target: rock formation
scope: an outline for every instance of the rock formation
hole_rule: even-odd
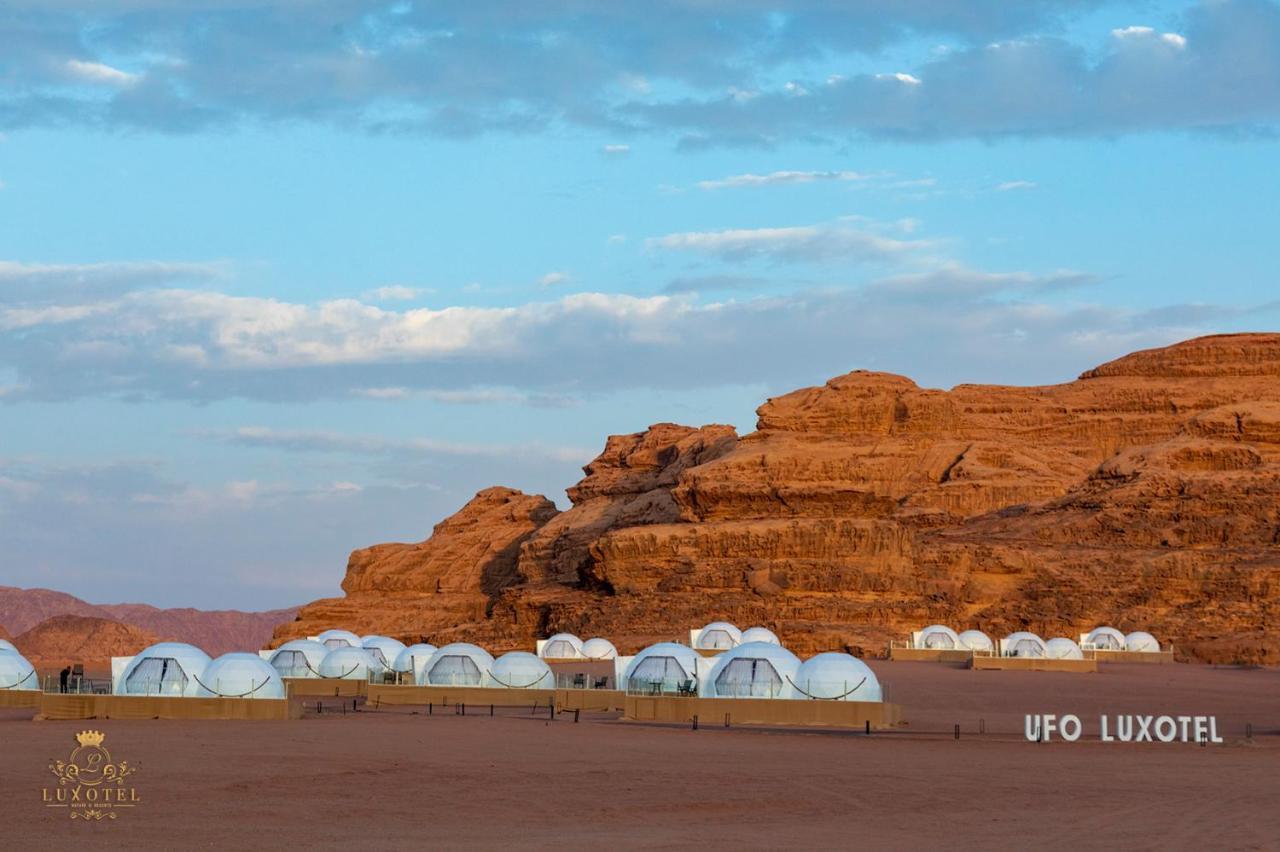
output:
[[[332,626],[438,641],[467,637],[498,649],[527,646],[556,629],[611,637],[625,653],[656,639],[685,638],[688,629],[718,618],[771,627],[796,651],[882,648],[886,640],[934,621],[998,634],[1027,626],[1046,635],[1074,635],[1101,623],[1151,631],[1186,657],[1208,660],[1277,662],[1280,650],[1280,334],[1217,335],[1127,356],[1084,373],[1076,382],[1044,387],[959,386],[949,391],[922,389],[906,377],[858,371],[768,401],[758,409],[758,430],[739,439],[728,426],[692,428],[661,424],[636,435],[614,436],[569,494],[574,507],[560,514],[544,499],[496,488],[482,493],[419,545],[382,545],[352,554],[342,599],[316,602],[276,631],[277,642]]]
[[[18,636],[13,642],[38,670],[54,673],[67,664],[83,663],[86,674],[109,675],[111,656],[130,656],[159,640],[155,635],[126,624],[98,617],[74,615],[58,615],[41,622]]]

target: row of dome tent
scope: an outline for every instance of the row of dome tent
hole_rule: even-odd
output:
[[[539,642],[536,654],[517,650],[495,658],[479,646],[458,642],[438,648],[430,645],[405,646],[383,636],[360,637],[345,631],[327,631],[310,640],[294,640],[264,654],[282,676],[365,679],[385,671],[399,672],[417,685],[499,687],[518,689],[551,688],[556,684],[548,661],[568,659],[613,661],[618,682],[628,691],[649,694],[679,694],[709,697],[815,699],[882,702],[882,687],[871,669],[861,660],[843,653],[822,653],[802,662],[769,631],[764,639],[752,639],[751,631],[725,631],[723,622],[696,631],[692,644],[664,642],[649,646],[632,657],[622,657],[608,640],[582,640],[571,634],[557,634]],[[708,647],[695,647],[698,633],[705,636],[708,630],[723,630],[734,643],[722,652],[708,657]]]
[[[776,642],[750,641],[740,643],[713,657],[708,657],[698,649],[679,643],[660,643],[647,647],[627,661],[621,679],[628,692],[644,694],[682,694],[707,698],[751,698],[836,700],[870,702],[883,702],[883,690],[874,672],[861,660],[848,654],[833,652],[820,653],[802,662],[796,655]]]
[[[1098,651],[1125,651],[1133,653],[1160,653],[1160,643],[1148,632],[1135,631],[1125,634],[1115,628],[1103,626],[1081,635],[1079,642],[1065,637],[1044,639],[1032,632],[1016,631],[997,643],[980,630],[968,630],[958,633],[943,625],[931,625],[913,634],[912,645],[916,649],[969,651],[978,654],[1055,659],[1083,659],[1085,650]]]

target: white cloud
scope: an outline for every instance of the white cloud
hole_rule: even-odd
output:
[[[608,155],[624,155],[629,153],[631,149],[629,144],[606,144],[602,146],[602,152]]]
[[[99,62],[70,59],[65,64],[65,68],[72,77],[88,82],[118,86],[129,86],[139,81],[140,75],[127,72]]]
[[[585,463],[597,453],[589,448],[547,446],[536,442],[516,445],[471,444],[422,438],[399,439],[376,435],[362,435],[328,431],[283,430],[254,426],[247,426],[229,430],[207,430],[196,433],[198,437],[238,446],[268,448],[307,453],[335,453],[376,456],[442,456],[514,458],[539,458],[558,462]]]
[[[647,240],[648,248],[672,251],[686,251],[716,256],[728,262],[758,257],[796,261],[849,260],[871,262],[880,262],[902,257],[930,246],[928,242],[900,240],[843,225],[806,226],[675,233]]]
[[[367,292],[364,298],[380,302],[413,300],[426,293],[432,291],[422,288],[416,288],[403,285],[387,285]]]
[[[996,190],[1002,192],[1033,189],[1038,186],[1035,182],[1024,180],[1013,180],[999,183],[995,186]]]
[[[1113,37],[1123,40],[1134,40],[1151,38],[1156,36],[1156,31],[1150,26],[1129,26],[1122,28],[1118,28],[1111,31]],[[1173,32],[1159,33],[1159,40],[1178,49],[1186,48],[1187,40],[1183,35]]]
[[[565,283],[569,280],[570,276],[566,273],[559,271],[552,271],[545,274],[538,279],[538,285],[542,287],[550,287]]]
[[[783,184],[806,183],[824,181],[859,181],[871,178],[871,174],[845,170],[837,171],[804,171],[788,170],[761,174],[748,173],[735,175],[720,179],[698,181],[697,186],[702,190],[712,190],[724,188],[753,187]]]
[[[920,85],[922,81],[914,75],[903,72],[896,72],[894,73],[883,73],[875,75],[877,80],[894,80],[907,85],[914,86]]]

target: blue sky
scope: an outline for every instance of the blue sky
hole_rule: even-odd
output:
[[[966,382],[1054,383],[1132,349],[1211,332],[1274,328],[1280,98],[1280,4],[1266,0],[1158,3],[924,0],[721,4],[678,0],[641,4],[364,3],[357,0],[11,0],[0,13],[0,527],[6,583],[60,588],[97,601],[264,608],[336,593],[349,549],[384,540],[417,540],[483,486],[506,483],[557,500],[610,433],[637,431],[652,422],[730,423],[748,432],[763,398],[860,367],[901,372],[930,387]]]

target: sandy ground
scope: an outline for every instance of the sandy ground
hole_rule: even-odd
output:
[[[572,849],[618,848],[1133,849],[1280,849],[1280,670],[1115,666],[1098,675],[974,672],[925,663],[875,663],[911,722],[902,732],[875,734],[641,726],[604,716],[533,718],[525,710],[427,715],[412,708],[339,714],[335,705],[295,722],[28,722],[16,711],[0,711],[0,813],[4,848],[278,848],[325,849],[502,847]],[[141,805],[113,822],[85,824],[40,804],[40,788],[49,783],[48,762],[68,754],[74,733],[88,726],[104,731],[115,756],[137,762]],[[1216,714],[1226,744],[1209,747],[1179,744],[1027,743],[1021,735],[1024,712],[1076,712],[1093,738],[1097,712]],[[1244,725],[1252,723],[1254,739],[1244,741]]]

